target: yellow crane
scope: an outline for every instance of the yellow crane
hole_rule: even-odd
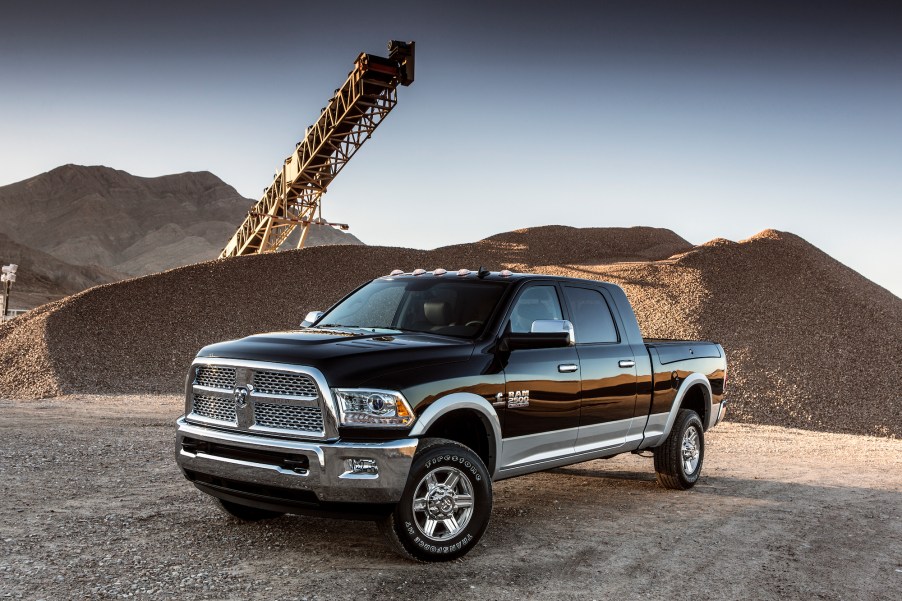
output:
[[[307,129],[304,139],[297,144],[293,153],[287,158],[260,200],[252,207],[244,221],[220,254],[220,258],[278,251],[296,227],[302,228],[297,248],[304,247],[311,223],[349,229],[346,224],[329,223],[321,217],[321,198],[332,181],[397,103],[397,85],[411,85],[414,79],[414,59],[415,43],[392,40],[388,45],[389,54],[387,58],[364,53],[359,55],[346,81],[335,93],[314,124]]]

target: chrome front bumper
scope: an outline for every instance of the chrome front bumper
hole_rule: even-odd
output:
[[[260,487],[261,494],[272,496],[272,491],[277,490],[282,498],[290,501],[296,492],[298,498],[309,498],[311,492],[320,503],[397,503],[402,495],[418,440],[413,438],[379,442],[335,442],[329,443],[305,442],[228,432],[190,424],[182,417],[177,420],[176,460],[185,475],[197,484],[200,475],[218,482],[232,483],[251,495],[255,486]],[[369,460],[375,462],[378,473],[353,473],[350,461]],[[225,491],[229,484],[219,484]]]

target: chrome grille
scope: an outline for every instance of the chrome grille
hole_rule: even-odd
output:
[[[255,420],[257,425],[271,428],[309,432],[323,432],[323,418],[321,409],[317,407],[310,407],[256,402],[255,407]]]
[[[234,388],[236,380],[236,368],[211,365],[202,365],[197,368],[195,382],[197,385],[216,388],[229,389]]]
[[[268,371],[259,371],[254,373],[253,380],[254,391],[263,394],[317,398],[318,394],[317,387],[313,379],[308,376],[300,374],[292,374]]]
[[[219,398],[197,394],[193,395],[193,403],[192,412],[197,415],[210,419],[234,423],[237,424],[237,418],[234,400],[229,399]]]

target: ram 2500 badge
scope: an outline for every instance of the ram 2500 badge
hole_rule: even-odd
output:
[[[186,414],[178,420],[176,454],[184,476],[236,518],[255,521],[288,513],[375,519],[396,551],[418,560],[437,561],[460,557],[476,545],[490,521],[493,482],[554,467],[650,449],[660,485],[683,490],[695,485],[703,465],[705,432],[724,418],[726,361],[720,344],[697,341],[643,340],[634,313],[622,289],[610,283],[531,274],[441,269],[433,271],[395,272],[362,285],[324,313],[311,312],[299,330],[263,334],[207,346],[199,352],[186,377]]]

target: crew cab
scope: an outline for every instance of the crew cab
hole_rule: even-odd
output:
[[[271,518],[287,513],[376,519],[394,550],[421,562],[460,558],[477,544],[489,524],[494,481],[580,462],[650,449],[659,483],[666,488],[688,489],[697,482],[703,465],[705,432],[724,418],[726,361],[721,345],[702,341],[644,340],[624,290],[612,283],[552,276],[480,270],[395,272],[362,285],[325,312],[310,312],[300,329],[256,335],[206,346],[198,353],[187,374],[185,415],[177,421],[176,459],[186,478],[233,516],[247,521]]]

